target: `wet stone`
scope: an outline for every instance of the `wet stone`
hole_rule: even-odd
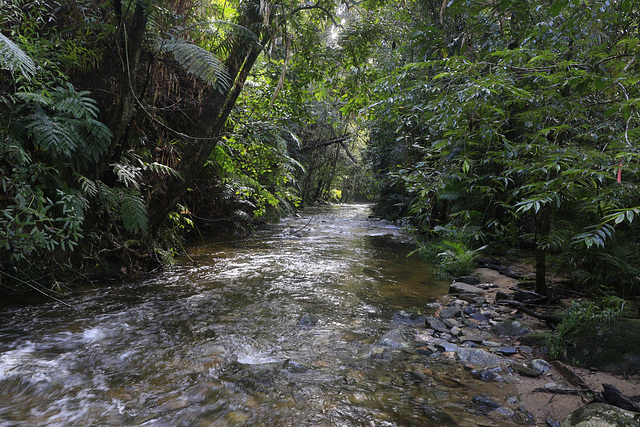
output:
[[[383,346],[395,348],[408,347],[409,344],[404,334],[401,330],[397,329],[392,329],[386,333],[378,340],[377,344]]]
[[[503,355],[512,355],[517,353],[517,348],[515,347],[497,347],[492,350]]]
[[[483,339],[480,335],[468,335],[460,337],[459,336],[459,341],[462,343],[469,342],[469,341],[477,343],[482,343]]]
[[[432,329],[433,329],[439,332],[444,332],[448,333],[450,329],[446,327],[439,319],[432,317],[428,317],[426,320],[426,325]]]
[[[503,359],[499,356],[491,353],[481,349],[467,348],[461,348],[458,352],[458,356],[463,363],[467,363],[471,365],[480,366],[486,366],[495,365],[499,364]]]
[[[454,294],[475,294],[475,296],[481,295],[485,292],[483,290],[475,286],[459,282],[453,282],[449,289],[449,293]]]
[[[457,425],[457,422],[445,411],[441,409],[435,407],[431,405],[422,405],[421,409],[424,415],[435,425]]]
[[[505,373],[501,367],[493,367],[489,368],[477,369],[472,369],[471,372],[472,376],[482,381],[487,382],[505,382],[507,381],[503,374]]]
[[[457,307],[444,307],[441,311],[439,315],[440,319],[449,319],[458,317],[462,316],[462,311]]]
[[[392,322],[399,324],[420,325],[425,324],[427,316],[425,315],[420,315],[419,313],[411,311],[407,311],[401,310],[402,311],[395,312],[392,317]]]
[[[301,316],[301,317],[298,323],[299,326],[303,326],[307,327],[312,326],[316,326],[316,325],[318,321],[318,317],[311,314],[306,313]]]
[[[492,400],[488,397],[483,395],[476,395],[472,397],[472,402],[478,405],[488,408],[492,409],[496,409],[502,406],[498,403]]]

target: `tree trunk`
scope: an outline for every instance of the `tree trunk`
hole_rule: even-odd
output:
[[[240,39],[236,43],[231,54],[225,62],[229,74],[234,82],[232,86],[224,93],[212,90],[205,100],[200,115],[196,118],[194,127],[190,134],[195,137],[188,141],[182,153],[181,160],[176,169],[180,173],[182,180],[171,179],[167,182],[165,194],[161,197],[155,197],[150,202],[150,225],[152,230],[157,230],[164,220],[187,190],[195,181],[198,175],[203,168],[217,144],[227,125],[227,120],[234,107],[252,68],[258,58],[263,46],[269,41],[269,34],[265,32],[259,44]],[[258,8],[248,5],[245,10],[245,14],[241,20],[240,25],[249,28],[262,21]]]
[[[136,112],[136,97],[137,73],[146,30],[148,13],[143,1],[138,1],[131,19],[128,23],[122,13],[122,7],[121,0],[114,0],[113,3],[118,29],[116,37],[116,48],[122,61],[123,68],[120,82],[121,94],[113,114],[106,120],[113,135],[113,139],[108,151],[99,167],[100,175],[106,169],[107,165],[118,161],[125,148],[126,135],[130,124]]]
[[[536,252],[535,256],[536,262],[535,266],[536,272],[536,277],[535,292],[542,295],[548,295],[548,291],[546,281],[546,258],[547,250],[546,248],[550,232],[552,215],[552,206],[549,204],[545,204],[537,215],[535,220],[536,246]]]

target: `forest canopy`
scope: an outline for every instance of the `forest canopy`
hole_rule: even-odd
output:
[[[300,1],[111,0],[0,0],[0,245],[2,286],[47,290],[106,271],[130,273],[164,263],[185,236],[247,229],[313,202],[377,201],[377,214],[412,225],[423,238],[417,252],[451,266],[451,274],[480,254],[514,254],[533,257],[537,269],[536,291],[547,294],[546,271],[549,260],[585,289],[637,295],[640,277],[636,218],[640,213],[638,189],[638,54],[640,50],[640,10],[631,0],[532,0]]]

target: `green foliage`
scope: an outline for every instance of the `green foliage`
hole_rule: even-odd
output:
[[[369,156],[396,211],[410,216],[420,232],[427,233],[439,226],[477,226],[488,241],[513,245],[540,253],[554,251],[577,260],[581,251],[602,251],[610,244],[631,244],[632,235],[615,232],[618,227],[629,227],[637,212],[638,151],[630,135],[637,135],[640,121],[636,111],[638,93],[636,55],[638,51],[637,24],[630,14],[620,13],[621,3],[556,2],[550,9],[541,2],[533,0],[521,2],[474,3],[454,1],[434,8],[406,29],[413,42],[397,59],[396,67],[374,86],[375,102],[366,110],[373,125]],[[631,275],[635,268],[624,268]],[[606,284],[615,288],[615,281]]]
[[[28,79],[29,79],[35,75],[37,70],[36,66],[32,59],[21,49],[17,45],[0,32],[0,68],[8,70],[14,75],[18,73]]]
[[[165,51],[171,52],[176,60],[184,67],[187,72],[196,76],[222,93],[231,85],[231,80],[225,65],[219,60],[217,56],[201,47],[183,40],[176,39],[170,42],[164,43],[162,46]]]
[[[562,321],[551,336],[548,343],[550,355],[555,358],[566,357],[566,349],[565,345],[568,335],[576,333],[583,327],[590,323],[599,322],[611,322],[624,316],[626,312],[627,305],[625,300],[615,296],[609,296],[602,299],[599,303],[591,302],[587,303],[573,302],[570,307],[566,309],[562,315]]]

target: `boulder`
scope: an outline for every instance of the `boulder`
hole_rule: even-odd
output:
[[[475,286],[459,282],[454,281],[450,286],[449,291],[450,294],[468,294],[481,295],[485,292],[483,290]]]
[[[493,330],[496,334],[501,335],[513,337],[519,337],[525,335],[529,333],[529,329],[523,324],[516,320],[505,320],[494,325]]]
[[[637,413],[621,409],[617,407],[601,403],[594,403],[578,409],[565,418],[560,427],[638,427]]]
[[[462,277],[455,278],[454,281],[470,285],[475,285],[473,286],[480,284],[480,282],[478,278],[474,276],[460,276]]]
[[[576,332],[568,335],[564,341],[566,352],[565,360],[576,364],[581,367],[595,368],[610,372],[628,372],[640,369],[640,319],[621,319],[613,322],[593,322],[583,326]]]

